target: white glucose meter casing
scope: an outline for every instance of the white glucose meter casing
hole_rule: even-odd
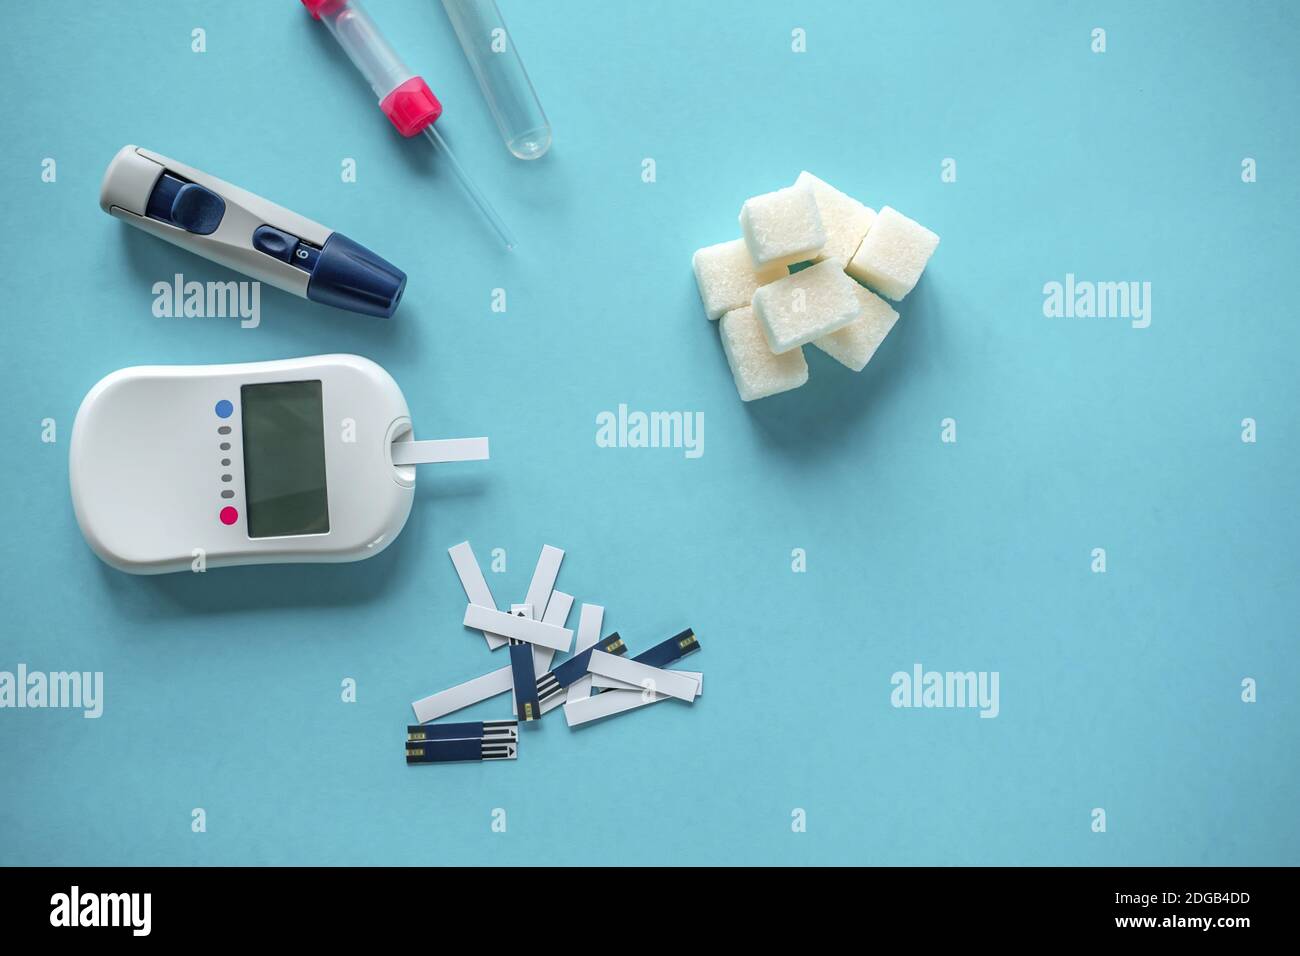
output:
[[[96,384],[82,401],[73,426],[70,454],[71,494],[77,521],[90,547],[107,563],[129,573],[152,574],[191,569],[201,555],[205,567],[291,562],[347,562],[371,556],[384,549],[402,529],[412,507],[415,467],[393,464],[392,442],[411,438],[410,412],[398,385],[382,367],[357,355],[336,354],[258,363],[196,366],[139,366],[115,371]]]

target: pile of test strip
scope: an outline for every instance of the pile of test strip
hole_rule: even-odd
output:
[[[739,215],[742,238],[699,249],[691,262],[708,319],[718,320],[723,348],[743,402],[798,388],[809,379],[802,346],[810,343],[855,372],[863,369],[900,316],[886,302],[860,283],[897,302],[913,289],[940,240],[936,234],[887,205],[878,213],[804,170],[792,186],[746,200]]]
[[[507,647],[510,664],[412,703],[417,724],[408,726],[406,750],[407,763],[515,759],[519,740],[518,724],[540,720],[542,715],[562,704],[567,724],[572,727],[669,699],[692,703],[702,690],[702,673],[664,668],[701,647],[694,631],[687,629],[632,657],[617,632],[601,638],[604,607],[582,603],[576,635],[566,626],[574,601],[573,596],[554,589],[564,552],[548,545],[543,548],[523,603],[512,605],[509,612],[499,611],[468,541],[448,549],[468,601],[462,624],[481,633],[489,651]],[[429,722],[507,691],[512,693],[515,719],[436,724]],[[555,653],[573,653],[563,663],[551,666]]]

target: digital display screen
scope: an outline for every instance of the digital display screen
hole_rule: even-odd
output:
[[[241,401],[247,526],[249,537],[257,538],[328,533],[329,525],[321,381],[317,380],[241,386]]]

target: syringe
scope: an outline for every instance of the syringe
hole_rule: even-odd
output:
[[[423,79],[408,70],[356,0],[300,0],[314,18],[323,22],[379,98],[379,107],[403,136],[410,137],[423,133],[445,158],[462,187],[507,247],[512,250],[516,242],[502,220],[467,174],[435,127],[435,122],[442,113],[442,106]]]

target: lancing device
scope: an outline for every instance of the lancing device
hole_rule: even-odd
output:
[[[338,308],[374,316],[389,317],[397,307],[406,284],[406,273],[346,236],[211,175],[147,149],[128,144],[119,151],[108,166],[101,186],[100,206],[106,212],[160,238],[289,293]]]

